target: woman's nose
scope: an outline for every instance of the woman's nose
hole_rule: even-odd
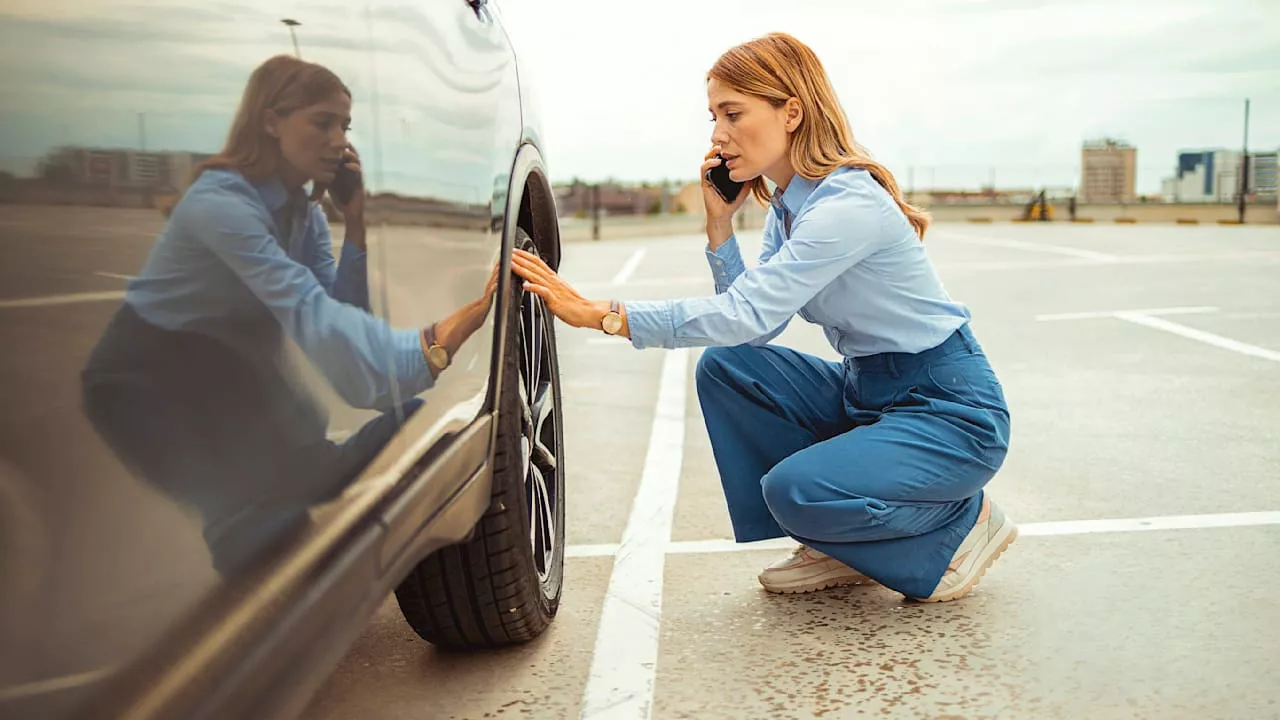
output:
[[[718,121],[713,127],[713,131],[711,137],[711,141],[713,145],[723,145],[727,143],[729,138],[727,133]]]

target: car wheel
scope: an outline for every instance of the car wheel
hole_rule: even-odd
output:
[[[508,293],[510,311],[503,329],[506,335],[493,462],[492,503],[467,542],[441,549],[421,562],[397,588],[395,595],[405,619],[420,637],[434,644],[457,649],[491,648],[528,641],[543,633],[557,612],[562,592],[564,556],[564,521],[563,428],[557,355],[552,314],[537,296],[523,291],[520,281],[513,278]],[[537,252],[531,238],[518,228],[515,247]]]

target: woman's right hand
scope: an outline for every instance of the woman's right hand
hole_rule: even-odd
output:
[[[745,186],[732,204],[726,203],[716,190],[706,178],[708,171],[719,165],[722,161],[717,158],[722,149],[720,145],[714,145],[708,152],[701,167],[699,176],[701,180],[705,208],[708,221],[717,221],[730,222],[734,213],[741,207],[749,193]]]
[[[706,155],[699,174],[701,181],[707,225],[708,240],[714,249],[724,242],[733,234],[732,217],[742,206],[750,192],[745,186],[732,204],[726,202],[706,178],[708,172],[722,162],[717,156],[721,151],[721,146],[715,144]]]

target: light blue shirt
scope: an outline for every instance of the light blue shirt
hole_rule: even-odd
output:
[[[627,301],[625,307],[632,343],[636,348],[709,346],[764,345],[783,331],[794,314],[820,326],[836,351],[848,358],[891,352],[915,353],[937,346],[971,318],[967,306],[950,299],[911,224],[890,196],[864,169],[840,168],[817,182],[795,175],[784,192],[775,194],[764,228],[763,249],[758,266],[746,270],[735,236],[707,255],[715,281],[715,296],[661,301]]]
[[[252,330],[255,323],[273,321],[300,347],[347,403],[360,408],[386,408],[399,400],[416,395],[434,384],[415,329],[395,329],[369,312],[366,254],[351,243],[344,244],[340,264],[334,259],[328,223],[319,205],[296,193],[292,203],[284,185],[274,180],[255,185],[236,171],[211,169],[200,174],[177,205],[137,278],[129,283],[125,301],[146,321],[166,330],[183,330],[211,335],[249,356],[278,352],[277,348],[257,347],[261,340]],[[389,364],[396,365],[393,380]]]

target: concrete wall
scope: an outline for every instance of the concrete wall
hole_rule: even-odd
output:
[[[1177,204],[1154,204],[1094,204],[1077,206],[1077,218],[1091,219],[1095,222],[1113,223],[1119,218],[1128,218],[1143,223],[1175,223],[1179,221],[1195,221],[1199,223],[1215,223],[1219,221],[1234,221],[1239,217],[1236,205],[1201,204],[1197,203]],[[1007,222],[1021,217],[1025,209],[1019,206],[1001,205],[997,206],[971,205],[967,206],[935,206],[928,209],[937,221],[965,221],[984,219],[996,222]],[[1246,224],[1280,224],[1280,212],[1275,204],[1254,204],[1246,207]],[[1055,220],[1066,220],[1068,216],[1065,203],[1053,203]]]

